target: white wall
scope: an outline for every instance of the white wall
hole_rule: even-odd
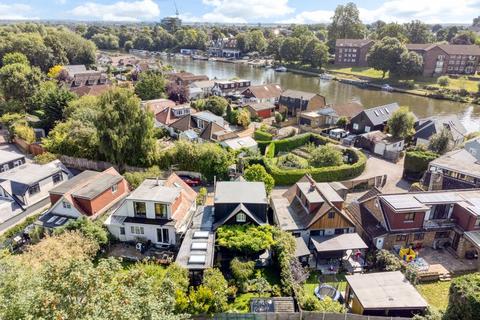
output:
[[[53,183],[53,177],[51,176],[39,182],[40,190],[40,192],[30,196],[28,190],[27,191],[24,198],[26,208],[33,205],[49,196],[49,191],[55,187],[59,185],[68,180],[68,175],[63,172],[62,170],[63,179],[62,181],[56,184]]]
[[[76,208],[67,200],[63,198],[62,198],[56,202],[54,206],[50,209],[50,212],[60,215],[65,216],[71,217],[75,218],[80,217],[80,214]],[[66,202],[70,204],[70,208],[66,208],[63,206],[63,202]]]
[[[123,236],[120,235],[120,227],[116,225],[114,226],[109,225],[108,228],[112,235],[118,239],[124,241],[131,242],[135,242],[140,239],[149,240],[154,244],[165,244],[157,241],[157,229],[169,229],[169,245],[176,245],[176,233],[174,227],[170,226],[166,227],[162,226],[142,224],[129,223],[125,223],[125,235]],[[131,233],[131,227],[134,226],[143,227],[144,231],[144,235],[140,235]]]

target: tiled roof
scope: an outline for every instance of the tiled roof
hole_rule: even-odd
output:
[[[364,109],[363,105],[359,102],[355,101],[350,101],[345,103],[339,104],[335,104],[330,106],[335,112],[339,117],[343,117],[352,118],[364,110]]]
[[[282,92],[282,87],[278,84],[264,84],[266,85],[261,85],[251,86],[246,89],[242,92],[242,94],[248,90],[252,93],[252,95],[258,99],[279,98]]]

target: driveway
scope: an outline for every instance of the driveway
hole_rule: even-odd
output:
[[[28,208],[24,211],[1,224],[0,225],[0,235],[12,227],[22,222],[28,217],[42,212],[46,210],[50,204],[50,198],[46,198]]]

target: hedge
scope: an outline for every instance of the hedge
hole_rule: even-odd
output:
[[[480,312],[480,273],[474,273],[456,278],[452,281],[449,292],[449,304],[444,318],[447,320],[466,319],[477,319]]]
[[[276,164],[276,159],[273,159],[265,157],[264,163],[267,170],[270,174],[274,178],[276,185],[292,185],[302,178],[307,173],[311,175],[315,181],[320,182],[343,181],[357,177],[364,171],[367,159],[363,153],[349,149],[351,153],[357,156],[356,162],[352,164],[346,164],[339,166],[317,168],[299,169],[289,169],[287,170],[279,168]]]
[[[335,140],[317,134],[309,133],[305,133],[298,135],[280,140],[275,140],[269,143],[263,141],[259,143],[259,147],[261,143],[262,145],[261,150],[264,151],[269,144],[275,144],[275,156],[279,152],[288,152],[292,150],[300,147],[310,142],[312,142],[318,145],[324,145],[328,143],[335,144],[339,144],[339,142]]]
[[[257,141],[270,141],[273,139],[273,135],[267,132],[260,130],[255,130],[254,133],[254,139]]]
[[[439,157],[439,155],[431,151],[417,150],[412,150],[406,152],[404,163],[404,174],[420,174],[427,170],[429,163]]]
[[[265,157],[270,158],[274,158],[275,154],[275,151],[276,147],[275,143],[270,143],[267,147],[265,151]]]

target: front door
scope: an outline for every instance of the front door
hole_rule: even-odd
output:
[[[459,234],[455,232],[454,235],[452,243],[452,248],[455,250],[459,249],[458,248],[458,246],[460,238],[460,234]]]
[[[375,244],[377,249],[379,249],[379,250],[383,248],[384,243],[384,239],[385,238],[381,237],[376,239],[376,243]]]

